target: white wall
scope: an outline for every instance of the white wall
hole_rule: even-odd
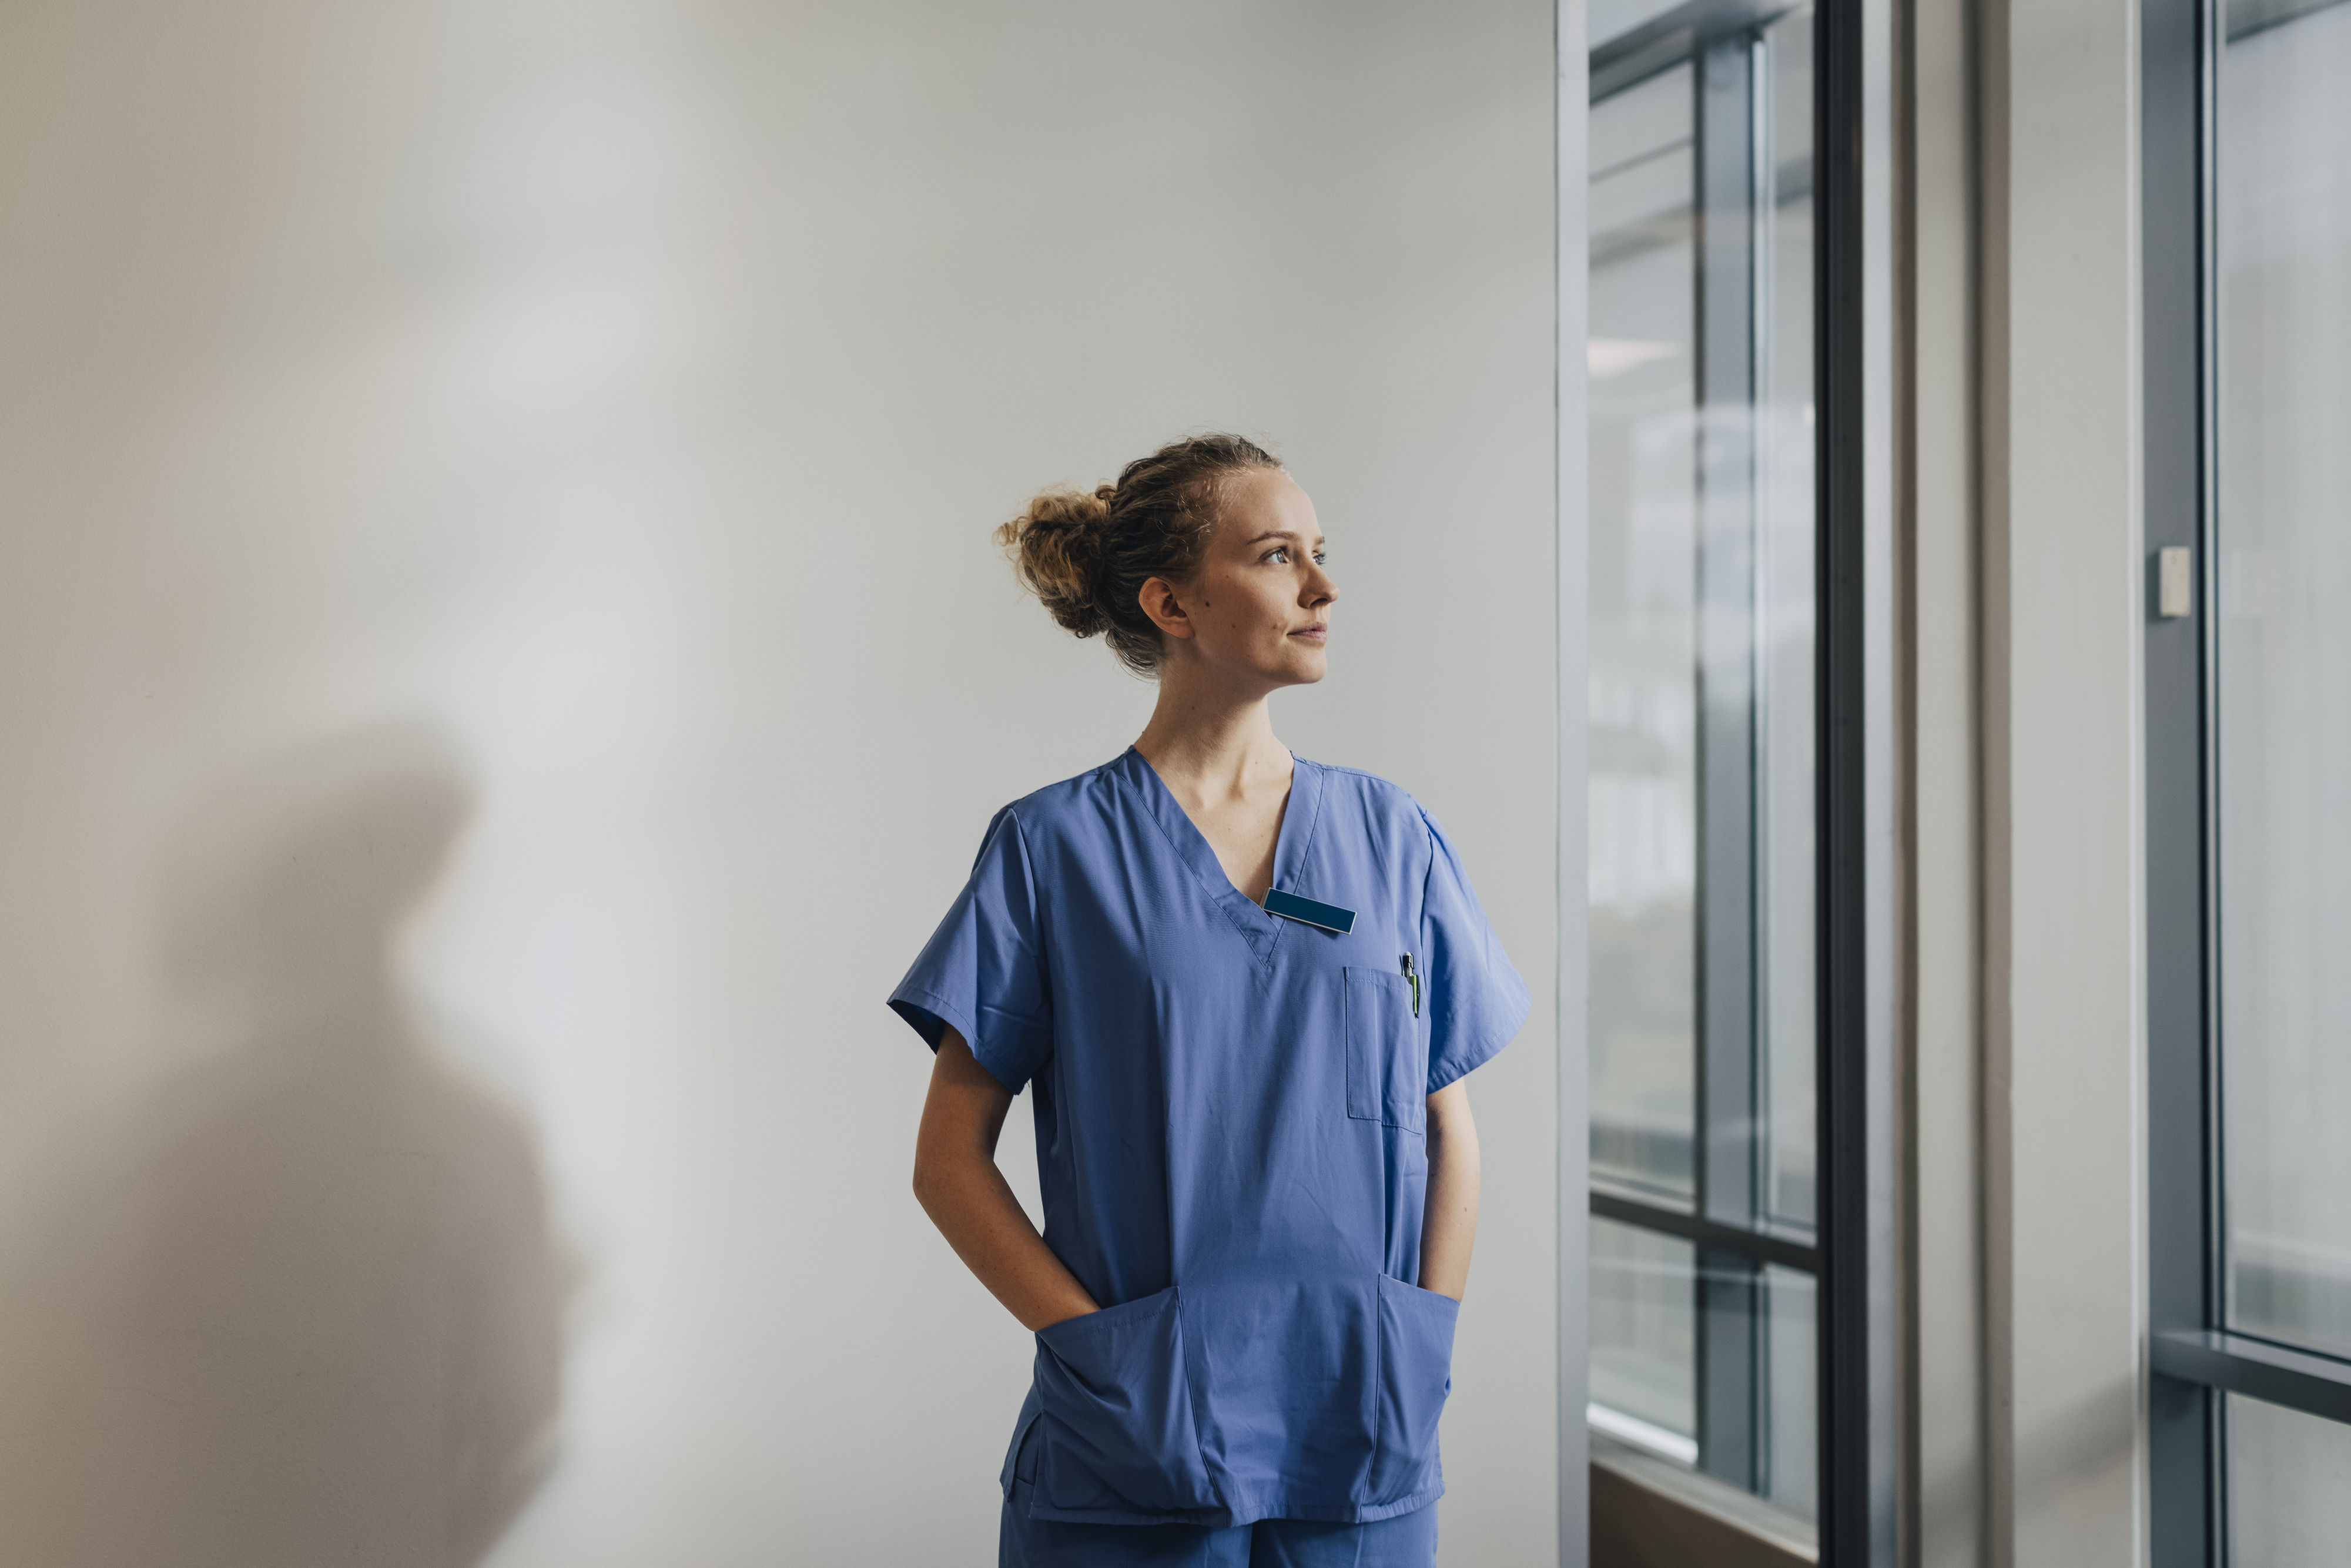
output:
[[[1552,9],[1520,0],[1435,6],[579,3],[350,6],[22,0],[0,20],[0,1560],[29,1567],[983,1562],[1029,1345],[926,1228],[905,1179],[927,1055],[880,1002],[951,895],[994,806],[1114,754],[1143,724],[1151,693],[1018,598],[985,533],[1040,483],[1095,479],[1184,427],[1214,423],[1272,436],[1321,507],[1344,596],[1327,685],[1278,700],[1277,726],[1301,752],[1392,776],[1446,821],[1535,995],[1555,995]],[[1549,1562],[1554,1551],[1554,1017],[1543,1005],[1514,1049],[1471,1082],[1487,1147],[1487,1207],[1447,1424],[1447,1563]]]
[[[1910,818],[1902,869],[1907,896],[1907,1097],[1896,1135],[1903,1141],[1905,1303],[1910,1366],[1903,1427],[1906,1560],[1924,1568],[1982,1568],[1991,1538],[1984,1514],[1985,1323],[1982,1132],[1980,626],[1976,335],[1981,327],[1975,255],[1970,44],[1974,16],[1966,0],[1923,0],[1909,10],[1910,160],[1907,196],[1910,323],[1904,351],[1910,394],[1895,411],[1907,423],[1907,580],[1899,591],[1908,615],[1902,767]]]
[[[2126,0],[2036,0],[1985,12],[1983,398],[1984,1134],[1989,1531],[1994,1568],[2146,1562],[2143,1356],[2146,1280],[2141,688],[2142,582],[2139,416],[2138,9]]]

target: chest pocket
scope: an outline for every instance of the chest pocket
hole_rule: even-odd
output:
[[[1402,973],[1350,966],[1344,969],[1345,1022],[1348,1052],[1347,1106],[1349,1117],[1377,1122],[1424,1134],[1426,1071],[1410,984]]]

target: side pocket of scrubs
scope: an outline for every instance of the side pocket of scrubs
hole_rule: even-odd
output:
[[[1348,1058],[1347,1097],[1349,1117],[1380,1122],[1417,1133],[1425,1133],[1426,1082],[1417,1019],[1413,1016],[1411,986],[1403,973],[1353,966],[1343,969]]]
[[[1438,1422],[1450,1388],[1450,1360],[1459,1304],[1450,1298],[1384,1275],[1379,1277],[1379,1348],[1381,1373],[1378,1403],[1378,1432],[1369,1484],[1373,1505],[1395,1503],[1435,1493],[1443,1487],[1437,1441]]]
[[[1183,1342],[1180,1298],[1174,1289],[1056,1324],[1039,1333],[1034,1377],[1045,1426],[1032,1515],[1076,1521],[1139,1522],[1136,1515],[1179,1520],[1216,1507],[1196,1430]]]

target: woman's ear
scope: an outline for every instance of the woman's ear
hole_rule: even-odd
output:
[[[1139,591],[1139,604],[1144,612],[1163,633],[1178,638],[1190,638],[1194,632],[1186,613],[1179,601],[1176,588],[1164,579],[1155,577],[1146,580]]]

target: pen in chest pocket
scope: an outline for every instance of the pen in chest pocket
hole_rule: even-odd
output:
[[[1416,969],[1413,955],[1406,953],[1401,956],[1401,971],[1409,983],[1411,990],[1413,1017],[1418,1019],[1421,1009],[1421,977]]]

